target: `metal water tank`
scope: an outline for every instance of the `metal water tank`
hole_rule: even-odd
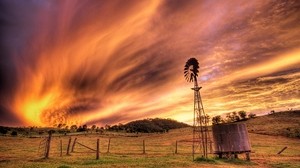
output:
[[[213,125],[212,129],[213,133],[214,145],[215,152],[216,154],[229,153],[238,153],[249,152],[251,151],[251,147],[249,142],[248,133],[247,129],[246,124],[242,123],[243,124],[231,124]]]

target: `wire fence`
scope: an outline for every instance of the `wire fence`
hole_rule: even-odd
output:
[[[164,139],[158,136],[156,137],[117,137],[111,137],[89,136],[71,136],[69,137],[53,137],[51,142],[50,153],[51,157],[60,156],[72,155],[83,156],[94,155],[97,159],[97,154],[100,155],[114,154],[117,155],[144,155],[142,154],[151,155],[167,155],[171,154],[192,155],[192,140],[186,140],[180,139],[182,140],[171,139],[173,140]],[[39,147],[39,151],[38,155],[43,157],[42,148],[45,152],[47,138],[40,141]],[[212,154],[212,143],[210,143],[209,150]]]

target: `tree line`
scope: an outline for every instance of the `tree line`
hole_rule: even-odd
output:
[[[245,121],[251,118],[255,118],[256,116],[256,114],[252,113],[247,114],[245,111],[240,111],[238,112],[233,112],[226,114],[225,118],[224,118],[220,115],[214,116],[212,119],[212,123],[213,125],[225,123],[231,123],[241,121]]]

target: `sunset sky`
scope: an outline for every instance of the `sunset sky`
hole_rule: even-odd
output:
[[[193,83],[187,83],[183,75],[184,64],[191,57],[198,59],[200,65],[199,82],[204,107],[207,114],[213,116],[241,110],[261,114],[274,110],[300,109],[300,1],[236,0],[127,0],[77,0],[44,0],[0,0],[0,82],[0,125],[19,126],[52,126],[59,123],[74,124],[95,124],[99,125],[124,123],[138,119],[158,117],[175,119],[182,122],[191,123],[193,116]]]

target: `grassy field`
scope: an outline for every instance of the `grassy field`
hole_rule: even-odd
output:
[[[300,167],[300,143],[299,139],[288,138],[280,136],[274,136],[249,133],[252,148],[251,161],[245,161],[244,155],[239,155],[239,160],[231,160],[215,159],[214,155],[210,154],[210,159],[206,161],[193,162],[191,152],[191,143],[181,141],[192,138],[192,132],[191,128],[183,128],[169,131],[169,133],[159,134],[144,134],[134,137],[127,134],[108,134],[102,135],[96,134],[71,136],[73,141],[76,136],[77,141],[92,148],[96,148],[96,140],[100,138],[100,159],[96,160],[95,152],[87,149],[76,144],[74,151],[70,156],[66,156],[66,148],[70,136],[53,137],[49,159],[42,159],[38,152],[38,147],[42,138],[8,137],[0,137],[0,167],[58,167],[62,168],[73,167],[234,167],[296,167]],[[63,156],[60,158],[60,139],[63,143]],[[107,153],[107,146],[109,137],[111,137],[110,153]],[[288,147],[280,156],[276,153],[286,146]],[[175,154],[175,142],[178,141],[178,154]],[[143,154],[143,140],[145,140],[146,154]]]

